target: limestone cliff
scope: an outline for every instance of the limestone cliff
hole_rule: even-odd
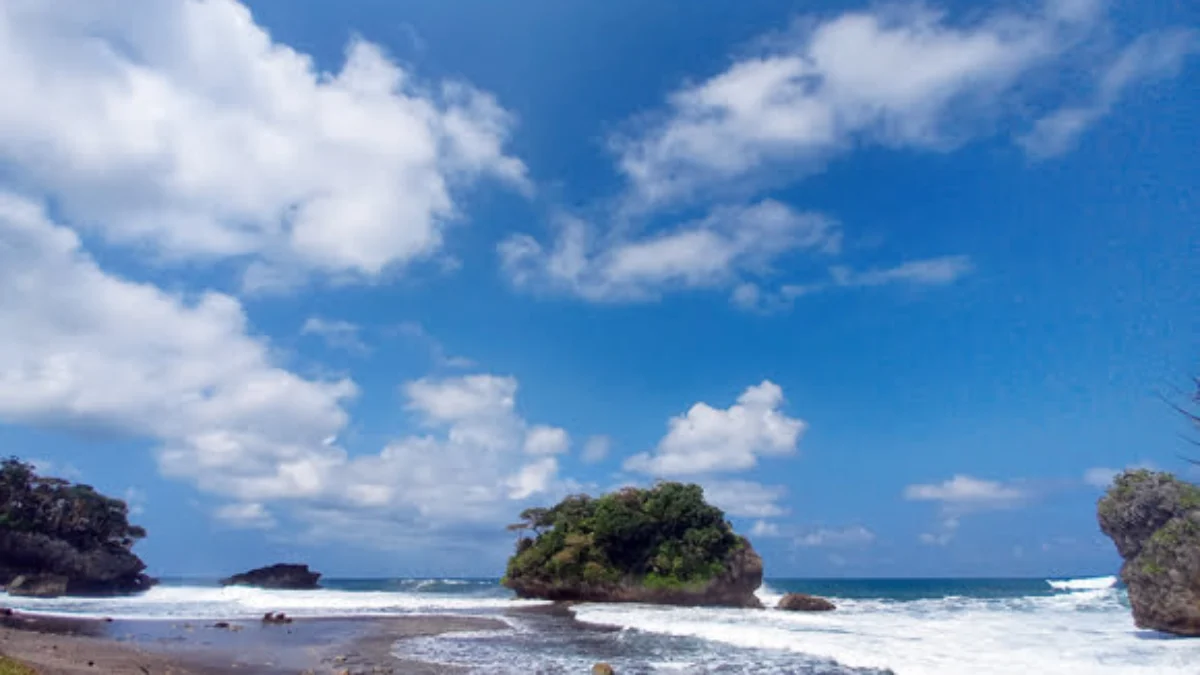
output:
[[[1137,626],[1187,636],[1200,636],[1200,487],[1182,481],[1169,474],[1139,470],[1126,472],[1117,477],[1108,492],[1099,502],[1098,513],[1100,527],[1114,542],[1124,561],[1120,575],[1127,586],[1134,618]]]

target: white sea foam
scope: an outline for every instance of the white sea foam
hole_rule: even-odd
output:
[[[840,607],[836,612],[816,614],[742,610],[600,605],[578,606],[576,615],[584,621],[667,635],[700,638],[741,647],[783,650],[831,659],[850,667],[889,668],[899,675],[995,675],[1025,672],[1049,675],[1171,675],[1187,673],[1193,675],[1200,660],[1200,644],[1136,629],[1116,589],[1106,588],[1054,596],[999,599],[953,598],[911,601],[834,599]]]
[[[1114,576],[1101,576],[1103,577],[1084,578],[1061,580],[1047,580],[1048,585],[1056,590],[1072,591],[1105,589],[1114,587],[1118,579]]]
[[[764,582],[758,589],[755,594],[764,607],[775,607],[782,598],[784,594],[773,588]]]
[[[284,591],[239,587],[216,588],[211,587],[159,586],[141,595],[111,598],[5,598],[5,604],[19,610],[49,614],[130,619],[228,619],[261,617],[266,611],[282,611],[297,617],[340,617],[492,611],[525,605],[543,604],[539,602],[456,594],[372,591],[346,591],[325,589],[309,591]]]

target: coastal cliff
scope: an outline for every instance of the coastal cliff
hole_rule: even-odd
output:
[[[522,533],[502,583],[522,597],[560,601],[617,602],[745,607],[761,607],[755,592],[762,582],[763,562],[746,539],[734,533],[721,510],[706,503],[700,486],[663,481],[650,489],[627,488],[594,499],[585,495],[570,496],[550,509],[529,509],[521,514],[522,522],[509,528]]]
[[[1120,474],[1098,505],[1098,517],[1101,530],[1112,539],[1124,561],[1120,576],[1126,585],[1135,621],[1139,627],[1188,636],[1200,636],[1200,488],[1166,473],[1137,470]]]
[[[32,465],[11,458],[0,462],[0,582],[13,594],[51,595],[72,594],[121,594],[146,590],[155,582],[143,573],[146,566],[131,550],[136,541],[146,536],[143,529],[128,522],[128,507],[123,501],[102,495],[89,486],[37,475]]]

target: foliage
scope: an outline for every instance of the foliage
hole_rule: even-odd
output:
[[[32,668],[6,656],[0,655],[0,675],[37,675],[37,671]]]
[[[660,482],[650,489],[626,488],[594,499],[586,495],[571,495],[552,508],[528,509],[521,514],[522,524],[512,527],[537,533],[533,539],[522,537],[508,565],[506,580],[559,584],[601,585],[633,579],[653,588],[679,588],[704,582],[723,571],[730,554],[746,545],[735,535],[721,510],[705,502],[701,486],[674,482]]]
[[[144,529],[128,522],[128,508],[125,502],[101,494],[88,485],[74,484],[62,479],[38,476],[33,466],[16,458],[0,460],[0,528],[16,531],[38,533],[62,540],[83,551],[104,547],[128,549],[147,534]]]

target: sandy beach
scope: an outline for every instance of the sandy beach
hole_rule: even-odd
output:
[[[233,621],[218,628],[214,622],[111,621],[49,617],[18,613],[0,620],[0,653],[30,666],[43,675],[97,673],[116,675],[205,675],[228,672],[273,675],[288,673],[336,674],[405,673],[428,675],[462,672],[450,666],[399,660],[391,654],[394,643],[402,638],[504,628],[504,623],[493,619],[453,616],[421,616],[374,619],[301,619],[285,625],[265,625],[257,621]]]

